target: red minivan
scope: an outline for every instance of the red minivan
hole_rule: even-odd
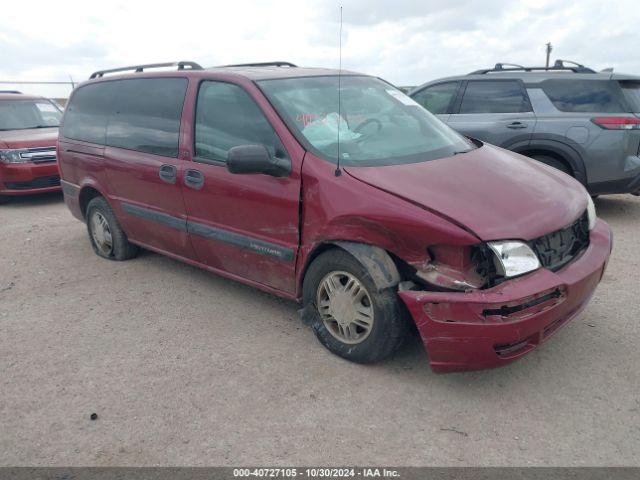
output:
[[[56,158],[55,146],[58,134],[58,127],[62,113],[56,104],[45,98],[13,92],[11,93],[0,93],[0,204],[6,201],[13,196],[26,195],[60,190],[60,180]]]
[[[444,372],[494,367],[506,364],[534,349],[585,308],[605,270],[613,242],[608,226],[596,217],[591,199],[581,184],[561,172],[514,153],[457,134],[389,83],[374,77],[343,71],[299,67],[283,62],[241,65],[204,69],[191,62],[136,67],[98,72],[74,91],[64,115],[58,145],[64,199],[74,215],[87,224],[90,241],[97,255],[117,261],[134,257],[141,246],[301,303],[301,318],[311,325],[321,343],[335,354],[356,362],[376,362],[394,353],[415,322],[435,371]],[[176,65],[178,70],[149,72],[150,67]]]

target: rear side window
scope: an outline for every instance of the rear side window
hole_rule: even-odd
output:
[[[180,121],[188,80],[184,78],[147,78],[124,80],[113,82],[118,84],[115,99],[114,110],[108,121],[106,139],[106,145],[169,157],[177,157],[178,153]]]
[[[442,114],[451,113],[451,109],[459,86],[459,82],[447,82],[428,87],[412,95],[413,99],[422,106],[434,114]]]
[[[597,112],[616,113],[628,112],[621,90],[616,82],[604,80],[547,80],[542,83],[542,89],[557,109],[566,112],[586,112],[593,113]]]
[[[245,145],[265,145],[272,155],[281,158],[286,156],[280,141],[260,109],[247,92],[237,85],[222,82],[206,81],[201,84],[197,102],[195,128],[195,156],[201,159],[226,162],[228,150],[236,146]]]
[[[75,91],[69,104],[65,110],[63,129],[62,133],[64,137],[103,145],[105,141],[106,127],[109,115],[112,109],[116,82],[104,82],[82,86]]]
[[[523,87],[520,82],[516,80],[488,81],[469,81],[462,100],[460,111],[461,114],[481,113],[513,113],[528,112],[532,110],[528,97]]]

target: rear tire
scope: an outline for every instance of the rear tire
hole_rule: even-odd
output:
[[[138,254],[139,248],[135,245],[129,242],[126,235],[120,226],[111,208],[106,200],[102,197],[95,197],[88,203],[86,214],[87,227],[91,244],[94,251],[98,256],[111,260],[121,261],[133,258]]]
[[[322,254],[313,261],[306,274],[303,285],[303,304],[313,310],[311,325],[319,341],[334,354],[351,361],[364,364],[378,362],[391,356],[403,343],[409,330],[409,324],[406,311],[393,288],[389,288],[379,291],[367,269],[348,253],[340,249],[333,249]]]
[[[562,161],[550,156],[546,155],[534,155],[530,157],[540,162],[557,169],[568,175],[573,176],[573,174],[569,167]]]
[[[8,203],[10,201],[11,197],[7,196],[0,195],[0,205]]]

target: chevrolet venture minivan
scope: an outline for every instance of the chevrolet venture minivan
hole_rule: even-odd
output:
[[[584,309],[602,277],[613,245],[608,225],[597,218],[590,196],[580,183],[562,172],[517,154],[459,135],[386,81],[353,72],[297,67],[284,61],[203,69],[191,61],[99,71],[74,91],[64,115],[58,145],[64,199],[73,214],[87,224],[89,240],[97,255],[112,260],[131,259],[141,246],[301,303],[301,314],[325,347],[343,358],[362,363],[381,361],[400,347],[413,322],[421,335],[433,370],[443,372],[503,366],[533,350]],[[172,66],[176,70],[148,72],[151,68]]]

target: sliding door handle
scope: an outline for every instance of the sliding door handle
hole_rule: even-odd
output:
[[[172,165],[165,164],[160,167],[159,172],[159,177],[165,182],[171,184],[175,184],[177,177],[177,168]]]
[[[185,185],[190,188],[197,189],[201,189],[204,184],[204,177],[203,173],[197,170],[191,169],[185,170],[184,181]]]

